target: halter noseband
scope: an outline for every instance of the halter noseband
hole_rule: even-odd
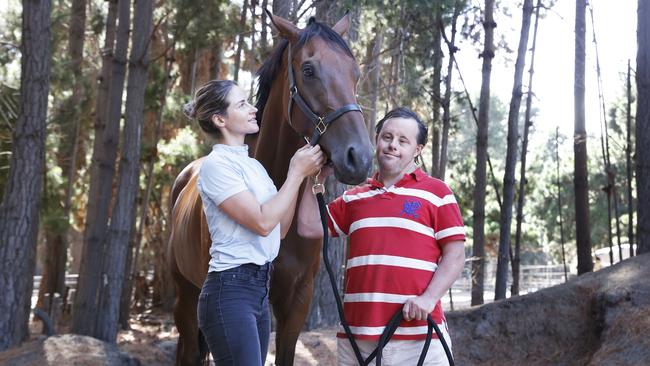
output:
[[[310,140],[303,136],[303,137],[310,145],[314,146],[325,132],[330,124],[335,120],[344,114],[351,111],[357,111],[361,113],[361,108],[357,103],[348,104],[322,117],[313,112],[302,97],[301,97],[296,85],[293,71],[291,45],[288,43],[288,57],[287,55],[289,90],[290,96],[288,104],[288,119],[289,123],[293,128],[291,118],[293,103],[295,102],[307,118],[311,121],[314,126],[314,129]]]

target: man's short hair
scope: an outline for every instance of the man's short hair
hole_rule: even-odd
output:
[[[413,119],[417,123],[418,127],[417,144],[424,145],[426,144],[428,133],[428,127],[422,121],[415,112],[407,108],[403,107],[397,107],[386,114],[376,125],[376,133],[378,136],[384,124],[388,120],[394,118],[398,118]]]

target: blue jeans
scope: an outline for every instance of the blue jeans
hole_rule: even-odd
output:
[[[197,311],[199,327],[204,336],[216,365],[263,365],[267,354],[270,332],[270,318],[268,302],[268,297],[272,265],[268,263],[262,266],[251,264],[246,264],[220,272],[209,272],[200,293]]]

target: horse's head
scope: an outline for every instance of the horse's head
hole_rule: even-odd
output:
[[[332,29],[311,19],[306,28],[300,29],[286,19],[271,15],[272,20],[280,35],[288,42],[286,53],[290,63],[286,65],[289,84],[287,99],[287,115],[294,130],[302,136],[318,142],[332,161],[336,178],[347,184],[359,184],[365,180],[372,165],[372,147],[360,108],[356,103],[356,87],[359,77],[359,68],[349,48],[342,37],[349,29],[349,19],[346,14]]]

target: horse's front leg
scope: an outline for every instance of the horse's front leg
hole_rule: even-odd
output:
[[[280,366],[293,365],[297,340],[307,317],[312,299],[314,274],[310,269],[285,267],[280,264],[274,269],[272,288],[270,300],[276,320],[276,358],[275,365]]]

